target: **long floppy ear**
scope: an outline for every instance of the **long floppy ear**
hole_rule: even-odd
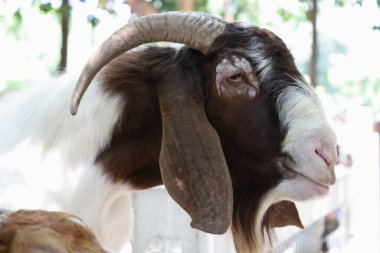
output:
[[[191,227],[210,233],[219,234],[225,233],[231,223],[233,198],[231,180],[218,135],[208,121],[203,107],[204,102],[194,86],[189,88],[186,84],[192,82],[177,78],[169,78],[171,79],[160,84],[158,93],[162,117],[163,132],[160,159],[160,165],[163,182],[172,198],[192,217]]]
[[[304,228],[304,227],[300,219],[297,208],[293,202],[289,201],[281,201],[279,202],[274,204],[268,209],[267,214],[269,224],[268,225],[273,228],[276,227],[282,227],[292,225],[292,226],[296,226],[302,229]]]

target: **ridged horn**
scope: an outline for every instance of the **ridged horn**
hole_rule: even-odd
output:
[[[208,14],[199,12],[167,12],[169,13],[156,14],[145,16],[137,19],[127,24],[118,30],[101,45],[90,58],[82,71],[71,99],[71,114],[76,115],[81,100],[86,90],[95,76],[100,70],[103,67],[116,57],[123,53],[140,45],[151,42],[165,41],[185,44],[192,48],[205,54],[214,41],[225,29],[225,23],[222,21]]]

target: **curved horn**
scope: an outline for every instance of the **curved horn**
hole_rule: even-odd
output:
[[[71,102],[71,111],[72,115],[76,114],[82,97],[86,90],[97,73],[104,66],[116,57],[125,52],[140,45],[151,42],[165,41],[185,44],[205,54],[213,42],[225,29],[225,23],[209,14],[197,12],[170,12],[162,14],[155,14],[139,18],[127,24],[116,32],[101,45],[88,61],[83,70],[80,76],[73,94]]]

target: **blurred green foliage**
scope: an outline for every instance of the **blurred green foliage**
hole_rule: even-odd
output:
[[[39,6],[40,11],[45,14],[48,13],[53,10],[52,4],[49,2],[47,3],[40,3]]]
[[[180,9],[180,1],[178,0],[147,0],[147,2],[151,2],[154,8],[158,10],[160,12],[172,11]],[[208,1],[206,0],[194,0],[194,4],[196,12],[197,11],[202,11],[206,12],[208,11],[207,6]]]
[[[20,28],[21,28],[23,19],[22,12],[20,9],[18,9],[13,13],[12,18],[12,23],[8,26],[7,31],[9,33],[14,35],[18,40],[21,39]]]
[[[35,80],[27,79],[24,79],[20,80],[9,80],[5,82],[5,90],[8,91],[14,91],[23,89],[32,85],[33,85],[34,81]]]
[[[333,64],[330,57],[332,55],[343,55],[347,54],[348,50],[344,42],[338,41],[333,38],[320,38],[318,53],[318,75],[319,84],[323,84],[325,90],[330,94],[351,99],[360,95],[363,104],[368,105],[372,105],[376,104],[374,100],[379,98],[380,90],[380,76],[374,77],[369,77],[365,76],[358,80],[348,80],[341,83],[332,83],[329,75],[330,71],[329,67]],[[271,2],[276,8],[274,12],[278,19],[297,30],[306,23],[310,23],[311,17],[311,0],[301,0],[293,2],[291,6],[283,3],[282,0],[232,0],[230,8],[234,20],[247,21],[252,24],[261,26],[270,27],[279,21],[268,19],[267,13],[263,8],[264,3]],[[22,29],[24,20],[23,15],[23,8],[35,8],[39,10],[41,14],[59,16],[64,14],[69,16],[71,11],[70,6],[63,8],[53,4],[53,0],[34,0],[22,5],[25,7],[15,9],[10,18],[5,22],[6,17],[0,15],[0,25],[6,23],[6,27],[7,33],[13,35],[17,40],[21,40],[25,39]],[[225,10],[222,3],[217,4],[222,7],[215,8],[211,5],[216,4],[217,0],[194,0],[195,10],[200,11],[211,12],[222,17]],[[180,0],[145,0],[160,12],[178,10],[180,6]],[[354,1],[340,0],[334,0],[333,4],[338,8],[344,8],[348,5],[361,5],[367,1],[374,1],[372,0],[358,0]],[[98,8],[105,10],[111,15],[115,15],[113,8],[114,0],[98,0]],[[5,86],[11,90],[22,88],[26,82],[31,80],[7,80]],[[102,22],[101,18],[94,13],[84,17],[94,30]],[[301,70],[308,70],[308,60],[300,63]],[[376,23],[371,28],[376,31],[380,31],[380,24]],[[54,73],[55,67],[49,67],[49,72]],[[70,3],[77,1],[86,2],[86,0],[71,0]],[[376,0],[377,5],[380,9],[380,0]],[[5,2],[13,0],[2,0]],[[380,108],[376,109],[380,112]]]

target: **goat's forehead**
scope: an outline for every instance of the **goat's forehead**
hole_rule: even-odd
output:
[[[226,57],[221,59],[218,63],[216,67],[216,73],[222,73],[231,69],[240,69],[247,73],[251,72],[252,70],[252,66],[251,68],[250,64],[245,57],[242,57],[235,54],[234,54],[230,57]]]

